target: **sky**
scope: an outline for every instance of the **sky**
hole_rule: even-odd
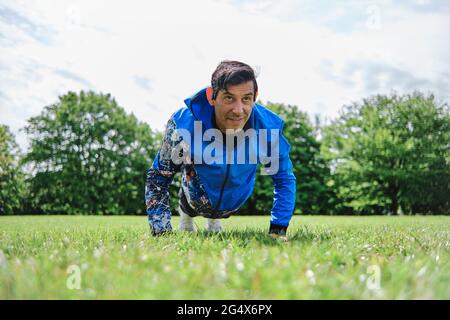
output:
[[[89,90],[111,94],[124,109],[157,130],[163,130],[171,114],[184,105],[183,100],[209,84],[212,73],[221,60],[230,59],[245,62],[258,72],[259,100],[296,105],[312,117],[316,115],[325,121],[336,117],[341,107],[375,94],[410,93],[416,90],[434,94],[439,101],[450,102],[450,1],[417,0],[405,1],[373,0],[348,1],[242,0],[202,0],[126,1],[0,0],[0,124],[8,124],[23,152],[29,144],[22,129],[30,117],[38,115],[45,106],[58,102],[58,97],[69,91]]]

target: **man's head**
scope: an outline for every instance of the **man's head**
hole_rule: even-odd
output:
[[[242,129],[249,118],[256,98],[258,89],[254,71],[249,65],[236,61],[226,61],[221,62],[212,75],[211,86],[207,90],[207,97],[209,102],[215,109],[215,117],[216,123],[219,129],[225,132],[226,129],[233,129],[235,130]]]

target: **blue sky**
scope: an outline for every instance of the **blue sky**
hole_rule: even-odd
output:
[[[57,101],[58,97],[68,91],[91,90],[112,94],[120,105],[153,128],[161,130],[172,113],[183,105],[183,99],[209,84],[211,73],[222,59],[235,59],[243,61],[259,69],[260,100],[297,105],[312,116],[317,114],[324,119],[334,118],[342,106],[374,94],[392,92],[407,93],[416,90],[434,93],[438,99],[448,102],[450,97],[450,2],[426,0],[406,1],[296,1],[292,0],[142,1],[8,1],[0,0],[0,123],[9,125],[23,149],[27,146],[25,134],[19,131],[29,117],[39,114],[43,107]]]

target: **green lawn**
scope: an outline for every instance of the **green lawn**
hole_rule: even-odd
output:
[[[150,236],[146,216],[137,217],[67,216],[20,216],[16,217],[0,217],[0,299],[94,299],[98,298],[153,299],[405,299],[450,299],[450,217],[357,217],[295,216],[289,229],[290,240],[287,244],[272,239],[266,234],[270,217],[232,217],[223,221],[224,233],[211,235],[201,231],[194,234],[176,232],[170,235],[155,238]],[[206,219],[196,218],[196,224],[203,230]],[[174,217],[173,225],[177,226],[178,218]]]

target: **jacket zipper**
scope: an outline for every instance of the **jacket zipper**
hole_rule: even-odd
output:
[[[229,176],[230,167],[230,163],[227,163],[226,175],[225,176],[221,189],[218,202],[217,203],[215,210],[218,211],[223,196],[223,192],[227,181]],[[226,149],[226,147],[225,148],[225,152],[228,154],[232,155],[235,153],[231,153],[231,151]],[[226,138],[224,138],[223,141],[226,141]],[[233,144],[235,143],[234,142],[233,140]],[[234,151],[234,144],[233,148]],[[234,137],[233,139],[234,140]]]
[[[222,198],[225,185],[228,179],[230,168],[230,164],[227,164],[227,168],[225,178],[221,188],[219,199],[216,206],[215,210],[217,211],[221,203]]]

